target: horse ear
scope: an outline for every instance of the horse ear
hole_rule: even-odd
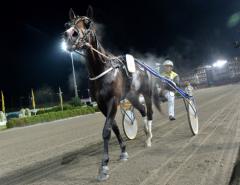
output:
[[[72,8],[70,8],[69,12],[69,16],[70,20],[72,20],[76,18],[76,16]]]
[[[87,17],[91,19],[93,19],[93,14],[94,16],[93,12],[93,9],[91,5],[89,5],[87,11]]]

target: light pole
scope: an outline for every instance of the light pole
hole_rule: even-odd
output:
[[[62,98],[63,91],[62,93],[60,86],[59,88],[59,94],[58,92],[59,96],[59,97],[61,109],[63,112],[63,96]]]
[[[73,54],[71,51],[70,54],[72,64],[73,78],[74,87],[75,95],[76,98],[79,98],[78,93],[76,79],[75,70],[73,58]],[[63,40],[62,45],[62,49],[65,51],[67,51],[67,46],[65,42]]]
[[[70,54],[72,63],[73,77],[74,87],[75,93],[75,97],[78,98],[79,97],[78,94],[77,86],[75,72],[74,64],[73,60],[73,56],[72,51]]]
[[[90,102],[92,102],[90,94],[90,89],[87,89]]]

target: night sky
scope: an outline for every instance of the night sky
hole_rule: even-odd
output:
[[[134,53],[149,54],[159,57],[168,57],[173,59],[177,67],[189,69],[202,64],[210,63],[219,58],[227,58],[240,55],[240,51],[233,48],[233,42],[240,39],[240,23],[229,24],[230,17],[240,11],[240,0],[234,0],[160,0],[142,2],[134,1],[90,1],[79,0],[77,1],[66,1],[61,5],[59,1],[50,3],[37,2],[16,4],[12,7],[1,10],[1,56],[0,89],[4,91],[7,105],[13,107],[19,106],[18,100],[21,96],[28,97],[31,88],[37,89],[44,86],[49,86],[55,90],[61,85],[64,94],[73,95],[73,91],[69,88],[69,77],[72,71],[70,57],[60,49],[61,37],[64,27],[64,23],[68,21],[68,14],[69,8],[73,8],[76,14],[80,15],[84,15],[89,4],[93,5],[94,13],[94,19],[99,25],[103,47],[116,54],[132,52]],[[76,68],[79,78],[80,91],[87,88],[87,75],[83,64],[76,62]]]

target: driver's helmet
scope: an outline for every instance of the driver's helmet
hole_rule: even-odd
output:
[[[170,60],[166,60],[165,62],[164,60],[163,66],[172,66],[173,68],[173,62]]]

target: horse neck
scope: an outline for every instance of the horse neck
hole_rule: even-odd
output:
[[[96,52],[88,48],[86,52],[87,58],[87,65],[89,74],[93,77],[98,75],[105,70],[106,66],[105,61],[108,60]],[[105,54],[105,52],[103,48],[102,48],[100,44],[97,40],[93,40],[91,44],[93,48],[104,54]]]

